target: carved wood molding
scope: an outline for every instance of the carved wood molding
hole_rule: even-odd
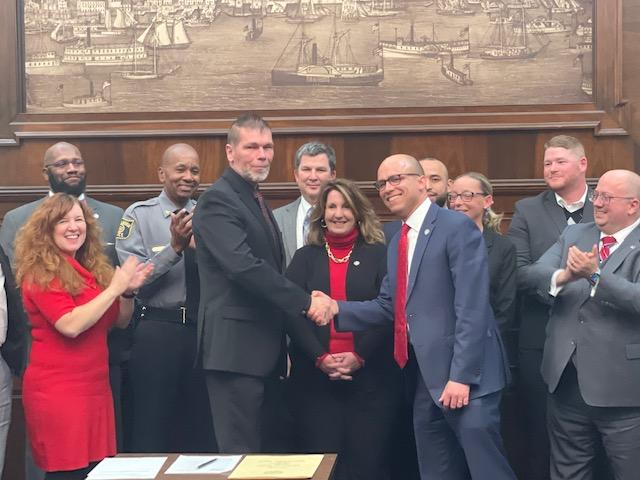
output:
[[[597,136],[627,135],[631,115],[629,103],[622,97],[622,0],[594,0],[595,17],[594,22],[594,101],[582,104],[560,105],[496,106],[488,107],[319,109],[313,110],[265,110],[259,112],[270,120],[276,133],[318,133],[405,132],[548,130],[571,129],[592,129]],[[0,85],[9,87],[0,89],[0,146],[15,145],[22,139],[38,138],[107,137],[151,137],[188,135],[216,136],[225,134],[232,120],[238,116],[238,111],[198,112],[33,114],[26,114],[23,88],[24,68],[22,21],[22,0],[0,2],[0,44],[5,46],[0,52]]]
[[[107,202],[132,202],[157,196],[163,187],[158,184],[131,184],[129,185],[94,185],[87,187],[87,194],[99,200]],[[538,194],[547,188],[543,179],[495,179],[490,181],[493,187],[495,196],[515,195],[524,197]],[[0,187],[0,203],[22,202],[26,203],[42,197],[47,194],[48,190],[47,186],[25,186],[23,187]],[[261,184],[261,190],[266,198],[273,200],[292,199],[299,195],[298,186],[293,182],[275,182]],[[355,183],[368,198],[379,196],[373,185],[373,181],[360,181]],[[211,184],[201,184],[198,190],[198,195],[208,188]],[[586,181],[592,186],[597,182],[597,178],[591,178]]]

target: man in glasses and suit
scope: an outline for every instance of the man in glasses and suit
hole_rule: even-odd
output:
[[[542,375],[548,387],[548,428],[550,436],[551,480],[569,479],[584,480],[603,477],[595,471],[598,446],[602,444],[615,479],[638,478],[637,466],[640,450],[640,310],[640,175],[626,170],[612,170],[603,175],[591,195],[594,211],[594,222],[582,223],[568,227],[553,246],[531,268],[527,278],[527,287],[552,304],[542,362]]]

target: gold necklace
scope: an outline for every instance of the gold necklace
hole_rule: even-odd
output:
[[[353,251],[353,244],[347,255],[341,258],[336,258],[333,254],[328,243],[329,242],[325,242],[325,247],[328,257],[334,262],[339,264],[348,262]]]

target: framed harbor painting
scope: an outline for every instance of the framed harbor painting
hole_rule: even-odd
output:
[[[27,95],[27,113],[56,113],[79,109],[95,112],[211,110],[225,104],[236,109],[254,109],[359,107],[369,104],[384,107],[567,103],[583,102],[592,95],[593,0],[249,0],[26,0],[24,6]]]
[[[217,120],[227,122],[237,111],[258,110],[292,128],[373,130],[388,128],[486,129],[505,122],[513,125],[512,116],[525,112],[528,116],[519,128],[552,121],[539,117],[553,111],[559,121],[600,123],[603,113],[619,93],[607,79],[598,93],[598,77],[619,75],[596,63],[598,44],[615,45],[617,32],[602,20],[620,13],[621,1],[591,0],[16,0],[19,42],[18,63],[20,104],[16,114],[16,132],[47,131],[46,123],[62,114],[67,119],[99,118],[114,128],[91,130],[101,135],[111,131],[162,132],[161,122],[182,120],[181,129],[197,132],[218,128]],[[91,129],[79,121],[73,129]]]

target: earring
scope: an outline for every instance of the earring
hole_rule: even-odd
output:
[[[325,222],[324,218],[322,218],[320,222],[320,226],[324,229],[328,228],[327,227],[327,226]]]

